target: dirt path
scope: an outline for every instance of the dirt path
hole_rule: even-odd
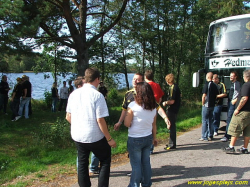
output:
[[[229,142],[221,142],[219,139],[223,137],[224,131],[220,131],[218,136],[215,137],[214,141],[205,142],[199,140],[201,133],[201,126],[188,132],[186,132],[178,136],[177,141],[177,150],[168,152],[164,150],[164,143],[155,148],[155,154],[151,155],[152,177],[153,187],[159,187],[178,186],[182,187],[199,186],[220,186],[218,185],[211,185],[211,182],[219,182],[222,184],[226,184],[226,182],[231,185],[219,185],[222,186],[250,186],[250,154],[243,155],[238,153],[232,154],[226,154],[222,152],[221,147],[227,146]],[[126,174],[132,170],[126,154],[117,156],[112,159],[112,165],[110,177],[110,187],[126,187],[129,183],[129,178]],[[66,168],[62,174],[51,177],[51,180],[47,181],[43,181],[43,178],[33,180],[32,187],[78,187],[77,180],[77,176],[75,167],[70,168]],[[91,177],[92,186],[96,187],[98,182],[98,176],[96,175]],[[243,139],[241,138],[237,141],[236,148],[238,148],[243,144]],[[53,174],[53,170],[60,169],[52,167],[50,171],[45,174],[46,178],[51,174]],[[187,184],[191,181],[200,181],[201,185],[195,184]],[[226,125],[222,123],[221,126]]]

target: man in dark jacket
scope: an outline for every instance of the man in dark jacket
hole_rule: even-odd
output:
[[[7,116],[7,109],[8,97],[8,93],[10,89],[9,86],[7,82],[7,76],[5,75],[3,75],[2,78],[0,85],[0,112],[3,107],[3,111]]]

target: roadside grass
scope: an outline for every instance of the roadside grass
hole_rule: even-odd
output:
[[[76,152],[75,145],[70,136],[70,126],[65,119],[65,112],[60,112],[52,113],[47,107],[45,102],[43,101],[32,100],[32,105],[33,113],[29,120],[22,118],[17,121],[13,122],[10,119],[10,110],[8,116],[1,114],[0,123],[0,130],[1,134],[0,139],[0,184],[8,183],[9,185],[6,186],[29,186],[34,178],[30,181],[24,180],[19,181],[14,185],[8,182],[18,178],[25,178],[25,176],[35,173],[35,178],[41,178],[45,181],[50,180],[58,173],[68,173],[67,169],[59,169],[66,167],[74,167],[76,163]],[[115,103],[108,102],[110,116],[106,118],[107,124],[112,137],[116,140],[117,147],[111,150],[113,155],[126,153],[127,132],[127,128],[123,125],[121,126],[119,131],[114,131],[113,126],[119,119],[121,111],[120,103],[115,106]],[[177,119],[177,132],[184,132],[201,123],[201,109],[199,103],[189,102],[184,102],[185,104],[180,110]],[[162,141],[166,141],[169,135],[166,125],[161,117],[158,115],[157,124],[157,138]],[[51,166],[55,166],[54,175],[46,176],[42,173],[52,168]],[[125,91],[119,92],[116,99],[121,101]]]

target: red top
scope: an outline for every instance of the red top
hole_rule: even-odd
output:
[[[160,85],[152,81],[147,83],[150,84],[151,87],[154,93],[154,97],[155,97],[157,103],[159,103],[160,98],[163,98],[161,97],[165,94],[164,93],[161,88]]]

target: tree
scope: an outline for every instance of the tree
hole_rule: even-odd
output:
[[[46,43],[54,42],[58,42],[68,48],[69,53],[67,57],[76,58],[78,63],[78,75],[84,75],[85,70],[89,64],[89,55],[88,50],[94,43],[111,29],[119,22],[129,0],[122,0],[124,1],[116,0],[110,1],[94,0],[88,1],[90,0],[14,0],[16,1],[7,0],[2,3],[3,7],[0,13],[2,30],[5,32],[4,37],[8,38],[13,35],[13,39],[7,41],[17,42],[17,38],[22,38],[26,45],[33,47]],[[101,7],[106,5],[108,1],[114,7],[112,11],[107,12]],[[102,28],[100,22],[102,16],[105,16],[105,23],[102,22]],[[13,7],[10,12],[9,7]],[[95,24],[97,27],[93,27]]]

